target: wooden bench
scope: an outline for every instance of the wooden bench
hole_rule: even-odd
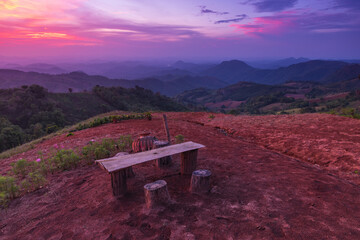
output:
[[[177,154],[181,153],[181,174],[191,174],[196,168],[197,155],[198,149],[205,147],[206,146],[196,143],[190,141],[185,143],[177,144],[160,148],[133,154],[126,155],[104,159],[98,160],[96,162],[111,175],[111,183],[113,191],[113,195],[117,197],[122,195],[126,193],[127,189],[126,181],[128,168],[138,164]]]

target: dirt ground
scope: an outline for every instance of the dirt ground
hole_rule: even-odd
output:
[[[0,210],[0,239],[358,239],[360,235],[360,176],[353,171],[359,169],[360,137],[360,121],[336,116],[321,114],[312,114],[281,116],[264,116],[256,117],[215,114],[215,118],[210,118],[208,113],[167,113],[171,137],[182,133],[186,140],[203,144],[207,147],[198,151],[198,169],[208,169],[212,171],[211,192],[201,195],[190,194],[188,190],[190,177],[179,175],[180,165],[178,156],[174,157],[172,166],[165,170],[158,170],[152,162],[134,166],[135,178],[129,179],[127,195],[119,199],[114,198],[111,191],[110,176],[96,165],[88,166],[52,175],[47,186],[14,200],[6,210]],[[160,114],[155,114],[154,120],[131,120],[80,131],[69,137],[62,135],[43,142],[30,151],[0,162],[2,174],[8,170],[11,162],[21,158],[36,160],[38,151],[49,152],[56,144],[71,148],[83,146],[93,139],[97,141],[103,138],[115,138],[126,133],[136,137],[145,130],[161,139],[166,139]],[[166,180],[172,201],[166,206],[151,210],[146,209],[143,188],[145,184],[160,179]]]

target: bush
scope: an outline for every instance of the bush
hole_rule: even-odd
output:
[[[43,175],[39,172],[29,172],[27,176],[21,183],[21,187],[23,191],[30,192],[36,190],[42,187],[47,182],[45,176]]]
[[[90,163],[91,163],[95,160],[100,159],[111,157],[111,155],[115,154],[116,152],[128,150],[131,146],[132,142],[132,140],[130,136],[121,136],[118,140],[106,139],[104,139],[100,142],[89,142],[89,144],[82,149],[82,153],[85,159]]]
[[[142,114],[137,114],[123,115],[107,116],[109,117],[98,118],[88,123],[80,124],[72,131],[79,131],[84,129],[96,127],[101,125],[113,122],[113,123],[117,123],[123,120],[136,119],[142,119],[146,118],[150,120],[151,120],[152,116],[151,113],[146,113]]]
[[[183,143],[184,141],[184,136],[180,134],[178,135],[176,135],[175,138],[175,143],[180,144],[178,143]]]
[[[29,174],[27,173],[35,171],[39,168],[39,164],[36,162],[32,161],[28,161],[24,159],[21,159],[11,164],[12,166],[12,173],[18,177],[20,179],[26,178],[25,177]]]
[[[0,206],[2,207],[6,207],[8,203],[9,200],[14,198],[17,196],[19,189],[17,185],[16,184],[15,178],[11,177],[1,176],[0,174]]]
[[[46,160],[45,163],[47,165],[47,169],[52,173],[57,170],[63,170],[61,171],[68,170],[74,168],[79,164],[80,160],[80,156],[77,154],[72,150],[59,150],[54,156]]]

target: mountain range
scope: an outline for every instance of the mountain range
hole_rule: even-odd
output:
[[[18,87],[25,85],[37,84],[43,86],[53,92],[68,92],[70,88],[76,92],[92,89],[94,86],[99,85],[108,87],[119,86],[129,88],[137,86],[143,87],[168,96],[175,96],[183,92],[197,88],[218,89],[241,82],[255,83],[266,85],[277,85],[292,81],[327,83],[333,83],[344,80],[352,79],[356,77],[360,74],[360,64],[355,64],[339,61],[311,60],[276,69],[261,69],[255,68],[242,61],[236,60],[230,60],[216,65],[208,64],[196,64],[179,61],[166,68],[136,65],[135,63],[127,63],[143,75],[150,74],[146,77],[133,80],[126,80],[123,78],[110,78],[99,75],[90,75],[87,73],[77,71],[68,73],[60,73],[66,68],[60,68],[52,65],[40,64],[30,66],[39,69],[59,72],[59,74],[53,74],[4,69],[0,70],[0,88],[9,88]],[[95,67],[100,65],[97,63],[93,66],[94,72],[115,69],[116,63],[109,65],[105,63],[97,69]],[[121,67],[115,71],[121,72]],[[152,77],[151,74],[157,74]]]

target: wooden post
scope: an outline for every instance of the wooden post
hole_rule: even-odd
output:
[[[197,156],[198,150],[196,149],[197,150],[193,150],[181,153],[181,174],[186,175],[184,174],[188,175],[192,174],[193,170],[194,172],[196,168]]]
[[[162,180],[159,180],[152,183],[147,184],[144,186],[145,200],[147,208],[151,208],[155,207],[159,205],[165,204],[170,201],[169,193],[168,192],[167,185],[166,181]]]
[[[127,180],[127,169],[122,169],[118,171],[111,173],[111,183],[114,197],[120,197],[126,193],[127,189],[126,178]]]
[[[129,167],[125,169],[126,174],[127,178],[131,178],[135,176],[135,174],[132,167]],[[116,154],[115,157],[127,155],[129,155],[129,153],[127,152],[120,152]]]
[[[167,157],[156,159],[156,166],[160,168],[166,167],[171,165],[172,159],[172,157],[171,156],[167,156]],[[170,144],[170,143],[166,141],[154,141],[154,149],[159,148],[160,148],[171,145]]]
[[[210,183],[211,171],[207,170],[197,170],[192,173],[190,191],[194,193],[204,193],[209,192],[210,188]]]
[[[171,144],[171,140],[168,126],[167,119],[166,115],[164,114],[163,113],[163,117],[164,127],[166,132],[167,138],[169,143]]]

